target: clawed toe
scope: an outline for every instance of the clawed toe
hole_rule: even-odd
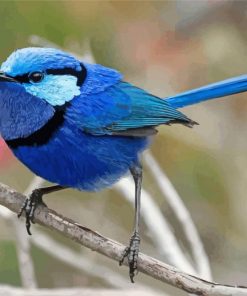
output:
[[[26,228],[29,235],[31,235],[31,230],[30,232],[31,224],[31,223],[35,224],[34,219],[34,214],[37,207],[37,205],[41,203],[45,205],[42,200],[42,194],[38,191],[40,190],[34,190],[30,196],[30,197],[25,200],[18,214],[18,218],[20,218],[23,213],[24,212],[25,212],[26,220]]]
[[[134,233],[130,240],[130,242],[129,247],[126,247],[124,251],[123,255],[120,261],[119,262],[120,265],[122,265],[125,258],[127,257],[128,261],[129,269],[129,274],[131,282],[134,283],[134,277],[137,273],[137,263],[139,250],[140,242],[140,237],[138,233]]]
[[[29,235],[31,235],[31,230],[30,232],[31,224],[32,223],[34,223],[34,214],[36,206],[36,204],[32,202],[33,201],[29,198],[27,198],[23,204],[23,205],[20,210],[18,214],[18,218],[20,218],[24,211],[26,218],[26,228]]]

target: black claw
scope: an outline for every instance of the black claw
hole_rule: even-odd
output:
[[[129,249],[131,248],[127,247],[126,247],[123,253],[122,257],[119,262],[120,267],[123,263],[124,261],[124,259],[128,256],[129,252]]]
[[[31,230],[30,232],[31,224],[31,223],[35,224],[34,219],[34,214],[38,204],[43,203],[41,204],[45,205],[42,200],[42,192],[38,189],[37,189],[33,191],[29,198],[26,199],[23,204],[18,214],[18,217],[19,219],[23,212],[25,212],[26,218],[26,229],[28,234],[31,235]]]
[[[129,269],[129,276],[132,283],[134,283],[134,278],[137,273],[137,263],[139,250],[140,242],[140,238],[139,234],[135,232],[131,238],[130,241],[129,247],[126,247],[124,251],[123,255],[120,261],[119,260],[119,265],[122,265],[125,258],[127,257],[128,261]]]
[[[19,218],[20,218],[23,212],[27,205],[28,201],[27,197],[24,202],[17,215],[18,217]]]
[[[31,225],[30,220],[28,216],[26,216],[26,229],[28,234],[31,235],[32,235],[31,230],[30,232]]]

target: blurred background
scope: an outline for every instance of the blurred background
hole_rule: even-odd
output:
[[[124,73],[126,80],[159,96],[164,97],[196,87],[246,73],[247,65],[246,53],[247,49],[247,1],[178,1],[0,1],[0,37],[0,60],[4,61],[13,50],[39,42],[32,35],[40,36],[62,48],[82,56],[90,54],[98,63],[115,68]],[[151,149],[156,159],[175,187],[186,205],[197,228],[210,260],[214,281],[232,284],[247,285],[247,157],[246,118],[247,106],[246,93],[211,101],[183,109],[184,114],[201,124],[191,129],[181,126],[161,127]],[[111,189],[98,193],[84,193],[71,190],[51,195],[44,200],[50,207],[90,228],[123,243],[127,243],[132,229],[133,208],[117,191]],[[70,287],[76,286],[101,288],[112,286],[101,278],[64,263],[32,244],[31,252],[38,287],[45,288]],[[16,239],[12,225],[6,219],[0,218],[0,283],[16,286],[22,286],[18,260]],[[23,193],[34,175],[12,156],[2,140],[0,146],[0,180]],[[189,253],[181,228],[170,207],[165,201],[153,177],[145,165],[144,186],[152,195],[160,210],[172,225],[173,231],[184,251]],[[127,277],[127,269],[118,267],[116,263],[60,237],[53,233],[43,231],[58,242],[78,252],[93,263],[108,267],[113,272]],[[168,262],[165,257],[158,253],[143,221],[141,230],[143,238],[141,250],[161,260]],[[172,295],[186,295],[140,274],[136,280],[139,284],[145,283],[157,290],[172,291]],[[37,229],[43,229],[38,226],[33,226],[33,237]]]

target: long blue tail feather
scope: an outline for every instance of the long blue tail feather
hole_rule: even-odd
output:
[[[200,102],[225,96],[243,92],[247,90],[247,75],[243,75],[236,77],[225,80],[195,89],[178,94],[177,95],[165,98],[173,108],[180,108],[191,105],[196,104]]]

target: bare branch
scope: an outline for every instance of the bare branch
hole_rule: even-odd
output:
[[[16,219],[16,215],[8,209],[0,205],[0,216],[9,221],[13,224],[17,241],[17,255],[18,253],[19,266],[23,287],[30,289],[37,288],[36,280],[34,274],[34,270],[30,253],[30,242],[31,242],[41,249],[57,259],[92,276],[95,276],[101,278],[115,288],[127,288],[131,285],[127,278],[115,273],[110,269],[95,262],[93,262],[84,256],[68,247],[59,243],[39,229],[36,228],[35,235],[31,236],[26,235],[26,230],[23,221]],[[30,183],[24,193],[26,195],[30,194],[34,189],[41,186],[44,182],[42,178],[35,176]],[[142,284],[137,287],[144,289]]]
[[[40,229],[35,229],[35,235],[31,236],[27,236],[26,233],[25,224],[21,221],[17,219],[13,212],[9,211],[6,207],[0,206],[0,217],[2,217],[10,222],[18,224],[20,232],[20,235],[47,253],[51,256],[74,268],[76,268],[92,276],[101,278],[102,279],[112,286],[116,288],[128,288],[130,284],[127,278],[115,273],[110,269],[99,264],[91,261],[83,256],[79,253],[64,245],[58,242]],[[22,271],[28,273],[29,268]],[[138,285],[139,288],[143,288],[143,285]],[[28,288],[32,287],[26,287],[23,282],[23,287]],[[17,252],[19,247],[17,243]],[[24,268],[21,265],[20,268]],[[147,288],[147,286],[144,287]]]
[[[102,279],[113,287],[116,288],[120,288],[127,289],[130,285],[128,279],[129,278],[125,278],[121,275],[114,272],[109,268],[101,265],[99,263],[93,262],[81,254],[71,250],[70,248],[57,242],[53,239],[41,231],[37,229],[34,235],[32,235],[31,241],[39,248],[46,252],[55,258],[73,267],[83,271],[92,276],[97,277]]]
[[[206,296],[209,295],[221,296],[226,295],[247,296],[247,287],[239,287],[229,286],[213,283],[182,272],[173,267],[159,261],[144,254],[140,253],[138,260],[138,270],[156,279],[193,294]],[[40,224],[58,232],[64,236],[69,238],[92,250],[104,255],[114,260],[119,261],[123,252],[125,247],[121,244],[105,237],[69,219],[58,214],[54,211],[40,205],[35,212],[35,221]],[[13,189],[5,185],[0,183],[0,204],[17,213],[24,200],[25,196],[17,192]],[[123,263],[127,265],[127,261]]]

